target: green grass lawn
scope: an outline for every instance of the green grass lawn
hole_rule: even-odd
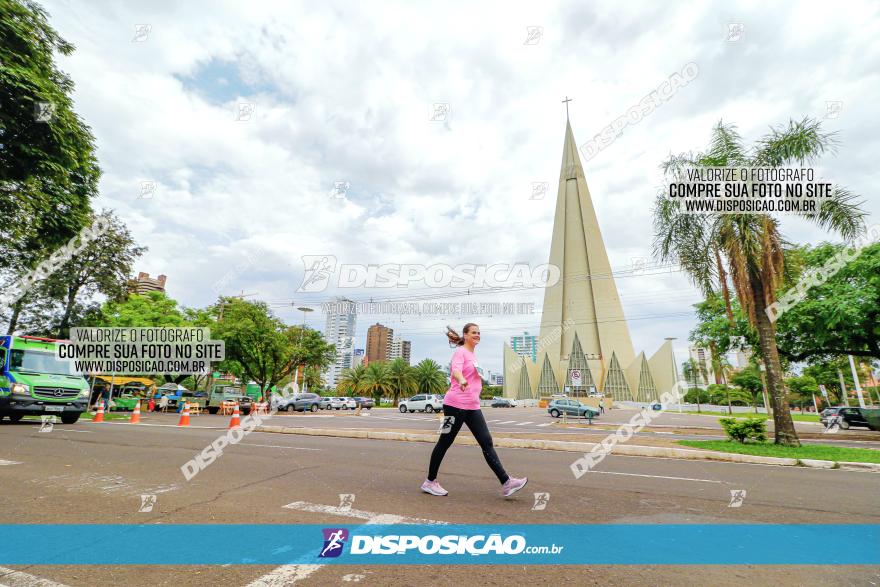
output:
[[[679,440],[678,444],[694,448],[742,454],[788,458],[825,460],[834,461],[880,463],[880,450],[806,444],[798,448],[780,446],[766,442],[762,443],[752,442],[744,444],[735,441],[715,440]]]
[[[106,413],[105,411],[104,417],[105,421],[109,421],[122,420],[126,421],[130,419],[131,412],[118,412]],[[91,413],[87,411],[82,414],[80,418],[84,420],[90,420],[94,417]],[[145,412],[142,412],[142,416],[143,416]]]
[[[819,416],[816,414],[807,414],[793,413],[791,414],[793,421],[810,422],[819,422]],[[773,419],[769,415],[761,413],[755,414],[754,412],[746,413],[739,413],[735,412],[732,417],[742,418],[747,417],[766,419]],[[703,411],[699,412],[693,411],[683,411],[682,413],[707,415],[727,417],[731,417],[731,415],[726,412],[710,411]],[[669,411],[669,413],[678,413],[674,411]]]

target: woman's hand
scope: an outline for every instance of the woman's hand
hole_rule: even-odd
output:
[[[463,379],[464,380],[459,381],[460,388],[465,391],[468,385],[468,384],[467,380]]]

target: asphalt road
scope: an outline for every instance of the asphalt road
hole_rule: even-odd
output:
[[[575,480],[568,467],[577,454],[500,448],[501,459],[512,474],[530,476],[529,488],[512,501],[500,498],[498,485],[476,447],[453,446],[439,477],[451,495],[441,499],[419,493],[431,448],[430,444],[253,433],[187,483],[179,467],[219,434],[213,427],[137,426],[121,423],[58,425],[43,433],[34,422],[0,425],[0,460],[11,464],[0,465],[0,523],[283,523],[352,524],[364,522],[338,510],[339,494],[355,494],[353,508],[371,515],[388,514],[456,523],[880,523],[880,475],[872,473],[614,456],[607,457],[597,470]],[[448,567],[308,566],[287,567],[198,565],[199,551],[219,545],[176,545],[192,550],[194,566],[36,566],[14,569],[26,575],[11,575],[0,569],[0,585],[41,585],[37,578],[63,585],[348,585],[500,585],[528,583],[543,585],[642,585],[673,584],[718,585],[880,585],[880,567],[655,566]],[[533,492],[549,492],[547,509],[533,511]],[[153,512],[139,512],[143,493],[157,496]],[[747,491],[741,507],[730,507],[731,490]],[[223,424],[219,417],[193,417],[195,426]],[[822,545],[803,545],[816,551],[817,562],[822,561]]]

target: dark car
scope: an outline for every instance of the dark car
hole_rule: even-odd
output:
[[[516,401],[509,398],[495,398],[490,405],[494,408],[512,408],[516,406]]]
[[[548,406],[548,413],[553,417],[559,417],[563,414],[579,417],[585,417],[591,419],[599,416],[599,411],[576,400],[572,399],[554,399]]]
[[[289,404],[287,408],[289,412],[291,407],[296,411],[300,411],[304,412],[307,410],[313,412],[318,411],[322,399],[319,395],[312,393],[302,393],[297,396],[292,403]]]
[[[842,429],[848,429],[853,426],[858,427],[863,427],[875,430],[879,427],[871,424],[876,419],[875,413],[880,412],[880,410],[871,410],[853,407],[835,407],[826,409],[821,413],[820,420],[827,428],[836,421],[837,425]]]
[[[354,397],[353,399],[355,400],[358,406],[364,409],[370,409],[374,406],[374,402],[372,398],[366,397]]]

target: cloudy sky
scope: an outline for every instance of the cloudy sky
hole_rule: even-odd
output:
[[[872,224],[880,221],[877,97],[880,93],[880,5],[873,3],[735,3],[577,2],[529,4],[457,2],[430,5],[411,2],[76,2],[44,1],[51,23],[78,50],[59,61],[75,82],[76,109],[96,134],[103,177],[97,207],[114,208],[149,250],[136,269],[168,276],[167,292],[186,306],[204,306],[222,294],[255,294],[289,324],[303,320],[295,306],[312,305],[309,325],[324,329],[320,304],[340,293],[357,300],[460,294],[456,289],[432,290],[419,283],[405,289],[337,289],[301,294],[304,255],[333,255],[340,264],[547,263],[563,138],[567,95],[576,142],[582,145],[688,63],[698,65],[697,77],[583,165],[613,268],[623,272],[617,281],[636,348],[651,354],[667,336],[676,336],[676,356],[683,361],[698,294],[682,274],[631,275],[633,260],[652,257],[651,203],[661,180],[659,165],[669,153],[705,148],[712,125],[722,120],[736,124],[748,142],[792,118],[813,117],[838,134],[840,148],[817,164],[818,173],[863,196]],[[503,340],[525,330],[538,333],[539,314],[483,317],[358,316],[357,347],[363,347],[368,325],[380,321],[412,341],[413,359],[449,360],[442,327],[475,318],[482,328],[481,365],[500,372]],[[532,302],[540,313],[540,288],[482,295],[447,297],[438,301]],[[786,220],[784,232],[794,242],[836,240],[800,220]],[[548,182],[547,197],[533,198],[532,183]]]

